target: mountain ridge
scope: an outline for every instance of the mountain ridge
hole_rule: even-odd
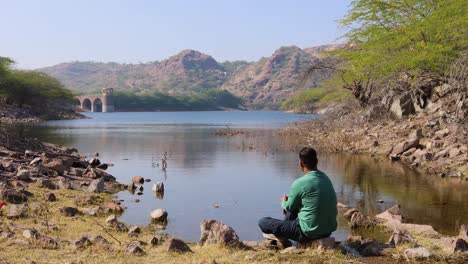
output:
[[[296,46],[287,46],[278,48],[271,56],[262,58],[256,62],[238,61],[229,61],[219,62],[209,55],[194,50],[186,49],[164,60],[135,64],[123,64],[112,62],[82,62],[78,61],[58,64],[53,66],[37,69],[58,79],[68,88],[78,94],[98,92],[103,87],[112,87],[118,91],[137,93],[147,93],[157,91],[172,94],[188,94],[197,93],[214,88],[224,89],[244,99],[245,105],[259,108],[268,107],[276,108],[283,101],[297,91],[317,86],[322,81],[329,77],[329,73],[321,72],[314,75],[308,80],[306,86],[301,85],[302,74],[309,66],[320,61],[323,57],[319,52],[340,48],[340,45],[333,44],[303,49]]]

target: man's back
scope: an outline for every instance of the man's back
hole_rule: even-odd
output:
[[[320,237],[331,233],[336,230],[337,225],[336,218],[337,212],[336,203],[336,194],[329,178],[322,172],[318,170],[315,170],[310,172],[293,182],[290,196],[287,201],[283,203],[283,208],[290,211],[294,211],[298,212],[299,223],[303,233],[310,238]]]

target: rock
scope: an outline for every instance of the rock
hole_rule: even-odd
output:
[[[363,227],[366,228],[374,226],[378,223],[377,222],[376,220],[357,211],[353,213],[350,220],[349,219],[350,228],[359,228]]]
[[[89,166],[93,168],[95,168],[101,164],[100,160],[96,158],[94,158],[89,161]]]
[[[24,181],[30,180],[30,171],[28,169],[22,168],[20,167],[17,172],[16,176],[21,180],[26,180]]]
[[[423,247],[418,247],[420,248],[410,248],[405,250],[404,253],[405,258],[409,261],[412,259],[423,259],[428,258],[432,255],[427,248]]]
[[[359,256],[379,256],[384,246],[379,245],[374,239],[366,239],[361,236],[349,236],[347,240],[344,242],[340,244],[340,247],[345,249],[346,251],[352,255]]]
[[[89,235],[88,237],[91,242],[95,244],[99,244],[105,246],[109,246],[110,244],[110,242],[106,239],[103,237],[99,235]]]
[[[63,207],[59,209],[60,213],[62,213],[64,216],[71,217],[75,216],[78,212],[79,213],[78,209],[73,207]]]
[[[448,153],[449,157],[452,158],[453,158],[461,154],[461,151],[457,148],[453,148],[449,150]]]
[[[468,251],[468,242],[461,238],[456,238],[452,243],[450,248],[450,252],[452,253],[459,252],[463,252]]]
[[[461,225],[459,233],[459,237],[467,241],[468,241],[468,226],[466,225]]]
[[[129,243],[126,247],[125,254],[130,255],[144,255],[145,253],[143,249],[136,245],[130,244]]]
[[[401,117],[416,113],[416,109],[414,107],[414,103],[410,92],[407,92],[402,95],[394,100],[390,107],[390,111],[398,117],[401,118]]]
[[[152,191],[157,192],[164,192],[164,183],[162,182],[157,182],[153,185],[152,190]]]
[[[35,229],[25,229],[22,234],[23,236],[24,237],[28,239],[36,239],[39,235],[38,231]]]
[[[132,183],[135,184],[143,184],[144,182],[144,178],[140,176],[134,176],[132,179]]]
[[[152,211],[150,215],[151,215],[152,219],[156,221],[163,222],[167,220],[168,213],[165,210],[161,209],[157,209],[153,211]]]
[[[419,138],[412,138],[412,139],[402,142],[394,146],[391,152],[391,154],[392,156],[399,155],[412,148],[414,148],[418,146],[419,144]]]
[[[446,95],[451,91],[452,87],[451,85],[447,84],[443,84],[439,86],[438,86],[433,89],[433,95],[437,96],[437,99],[440,98],[444,97]]]
[[[119,205],[121,204],[114,201],[111,201],[105,204],[106,209],[107,208],[113,212],[118,213],[120,213],[124,211],[123,207]]]
[[[440,130],[435,132],[435,136],[440,139],[446,137],[449,133],[449,129],[445,128],[447,129]]]
[[[414,243],[417,241],[409,235],[404,233],[400,230],[399,229],[395,229],[393,233],[388,242],[388,244],[395,246],[396,246],[401,243]]]
[[[159,242],[159,239],[157,237],[153,237],[149,240],[148,244],[152,246],[156,246]]]
[[[113,215],[109,215],[106,219],[106,223],[111,225],[115,223],[116,221],[117,223],[117,218],[116,216],[112,214]]]
[[[413,155],[417,149],[418,148],[412,147],[414,148],[411,148],[408,150],[404,152],[403,153],[402,155],[407,157]]]
[[[88,237],[89,236],[83,235],[80,239],[72,242],[73,246],[74,246],[78,249],[84,249],[92,245],[92,243]]]
[[[26,205],[22,205],[10,204],[9,206],[8,204],[8,209],[7,218],[10,219],[15,219],[22,218],[27,216],[28,208]]]
[[[396,225],[392,225],[390,226],[395,227],[403,230],[410,233],[415,233],[422,234],[426,236],[436,236],[440,234],[437,231],[436,232],[432,226],[428,225],[411,224],[405,223],[397,223]]]
[[[167,243],[167,246],[166,251],[171,252],[183,253],[188,252],[192,252],[192,251],[188,245],[183,241],[179,239],[175,238],[171,238]]]
[[[43,160],[39,157],[37,157],[33,159],[29,164],[33,166],[36,165],[40,164],[42,161]]]
[[[333,237],[325,237],[327,238],[323,238],[314,240],[307,242],[298,242],[297,244],[297,248],[308,248],[327,249],[333,249],[335,246],[335,238]]]
[[[47,193],[45,197],[46,201],[53,202],[57,201],[56,195],[54,193],[50,192],[48,193]]]
[[[41,187],[46,188],[52,190],[53,190],[59,189],[59,186],[53,181],[49,179],[42,179],[38,182],[40,182]]]
[[[64,165],[63,160],[59,159],[53,159],[49,161],[48,162],[43,164],[43,166],[51,170],[57,171],[60,175],[63,175],[64,173],[67,169],[68,168]]]
[[[18,204],[29,201],[28,200],[28,198],[27,194],[21,191],[11,190],[13,189],[9,189],[1,191],[1,194],[2,200],[6,201],[7,203],[14,204]]]
[[[147,178],[146,180],[145,178],[145,182],[151,182],[151,179]]]
[[[92,181],[88,187],[87,191],[88,190],[90,192],[94,192],[99,193],[104,192],[105,185],[104,184],[104,178],[100,178]]]
[[[281,254],[286,254],[296,251],[297,249],[296,247],[290,246],[292,247],[288,247],[280,251]]]
[[[220,244],[224,246],[239,247],[241,243],[237,234],[231,227],[221,222],[214,220],[203,220],[200,224],[200,228],[201,234],[199,243],[201,245]]]
[[[100,177],[98,175],[93,167],[89,167],[82,173],[82,177],[90,178],[92,179],[96,179]]]
[[[350,221],[352,216],[355,212],[359,212],[358,211],[356,208],[352,208],[348,210],[342,215],[349,221]]]
[[[376,219],[377,218],[390,222],[396,222],[401,223],[403,219],[403,218],[400,212],[400,205],[396,205],[388,209],[380,214],[376,215]]]
[[[96,167],[97,168],[103,170],[107,170],[108,168],[108,164],[104,164],[106,163],[102,164],[101,164]]]
[[[141,232],[141,230],[139,226],[133,226],[129,229],[128,236],[133,237],[134,237],[138,236]]]
[[[96,216],[97,214],[97,210],[92,208],[83,208],[82,210],[81,208],[81,213],[87,215],[92,216]]]

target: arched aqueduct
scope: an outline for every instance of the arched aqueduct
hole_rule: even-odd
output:
[[[102,95],[98,96],[88,96],[86,95],[74,97],[79,101],[80,105],[80,109],[84,111],[95,112],[114,112],[115,108],[114,109],[113,94],[113,88],[104,88],[102,91]]]

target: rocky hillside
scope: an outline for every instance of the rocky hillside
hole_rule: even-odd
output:
[[[301,83],[301,78],[306,68],[322,59],[320,52],[341,47],[336,45],[327,45],[303,50],[295,46],[279,48],[271,57],[263,58],[256,62],[235,61],[219,63],[210,56],[193,50],[185,50],[165,60],[139,64],[129,64],[86,62],[78,62],[64,63],[50,67],[38,69],[64,82],[65,86],[78,93],[90,93],[99,91],[103,87],[113,87],[118,91],[141,93],[155,91],[159,91],[171,94],[184,94],[203,91],[210,88],[223,88],[243,98],[247,105],[259,107],[270,106],[276,107],[283,101],[298,90],[314,86],[321,81],[329,77],[329,73],[325,71],[316,73],[307,83]]]

